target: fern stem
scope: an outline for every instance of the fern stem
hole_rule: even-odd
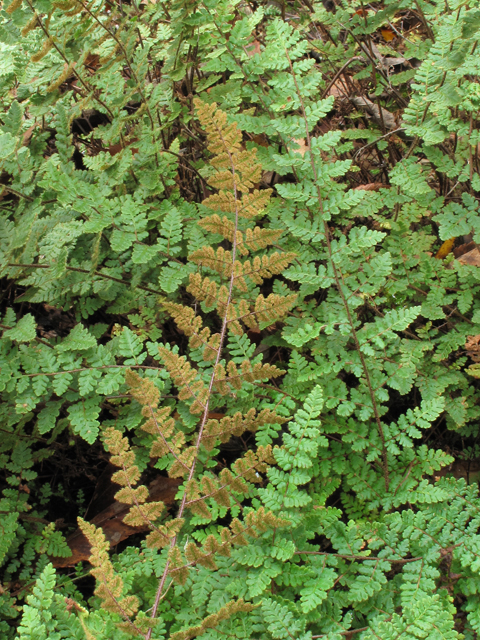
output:
[[[404,558],[396,559],[382,558],[370,556],[339,554],[326,552],[314,551],[295,551],[293,555],[311,555],[330,556],[339,558],[343,559],[360,560],[383,560],[390,563],[403,564],[414,562],[422,560],[422,557]]]
[[[329,93],[330,89],[332,88],[336,81],[343,73],[350,64],[355,61],[363,61],[364,63],[364,58],[360,56],[354,56],[347,61],[339,70],[335,75],[327,87],[324,91],[322,95],[322,99],[326,97]]]

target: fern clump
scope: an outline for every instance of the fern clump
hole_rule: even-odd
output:
[[[480,500],[477,487],[480,335],[478,224],[480,75],[477,49],[480,35],[479,3],[341,4],[190,2],[132,3],[73,0],[12,0],[0,13],[0,267],[3,280],[0,326],[1,459],[2,463],[0,633],[5,639],[168,640],[359,638],[475,639],[480,631],[478,570]],[[160,495],[152,488],[160,479],[170,490]]]

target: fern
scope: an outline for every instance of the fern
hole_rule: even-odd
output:
[[[2,464],[0,631],[4,638],[155,639],[282,638],[475,638],[480,629],[478,612],[479,488],[450,476],[469,473],[478,431],[478,264],[457,257],[465,235],[478,242],[479,4],[412,3],[363,6],[347,1],[331,12],[323,4],[246,6],[225,1],[116,4],[78,0],[12,0],[0,15],[0,209],[0,271],[5,284],[0,323],[1,460]],[[75,578],[54,569],[71,554],[56,506],[68,499],[65,517],[71,526],[78,486],[105,456],[114,467],[115,501],[125,506],[124,522],[139,534],[113,551],[102,528],[80,518],[79,524],[90,545],[94,597],[77,567]],[[160,474],[178,488],[173,505],[150,498],[148,482]]]

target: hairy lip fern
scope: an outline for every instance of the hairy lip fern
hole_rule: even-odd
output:
[[[170,407],[158,408],[160,394],[155,384],[132,371],[127,371],[126,380],[132,395],[142,406],[143,430],[152,436],[149,456],[168,460],[168,474],[185,480],[177,517],[163,525],[157,523],[165,507],[162,502],[147,502],[148,489],[139,483],[140,472],[127,439],[112,426],[105,431],[105,442],[112,456],[111,463],[120,468],[111,479],[123,487],[114,497],[120,502],[132,505],[123,522],[132,526],[149,524],[151,532],[145,541],[148,549],[169,549],[150,617],[154,625],[158,604],[173,583],[185,585],[190,569],[198,565],[217,571],[215,555],[230,557],[232,547],[248,545],[248,539],[270,528],[285,527],[289,522],[260,507],[247,512],[243,522],[234,517],[229,525],[206,537],[200,545],[189,541],[181,549],[179,539],[187,512],[207,520],[212,517],[207,501],[227,509],[251,492],[252,483],[258,483],[270,464],[275,462],[270,445],[258,447],[255,452],[249,450],[232,465],[232,470],[225,468],[217,475],[203,471],[208,459],[217,444],[266,424],[282,424],[286,419],[267,408],[259,412],[252,408],[245,414],[238,412],[219,420],[209,418],[212,394],[231,395],[241,391],[243,384],[275,378],[285,373],[275,366],[242,360],[239,367],[232,359],[225,361],[225,343],[228,333],[244,335],[244,327],[256,327],[261,323],[272,324],[282,319],[295,300],[296,295],[249,298],[245,277],[257,283],[285,269],[294,257],[293,253],[268,255],[250,260],[237,260],[237,245],[241,245],[243,255],[269,246],[282,232],[246,226],[255,218],[261,215],[271,194],[252,189],[259,179],[261,169],[255,158],[257,150],[242,150],[242,135],[235,123],[227,124],[227,115],[214,104],[208,105],[196,100],[198,117],[207,132],[208,148],[213,155],[211,162],[216,171],[207,180],[219,193],[204,200],[203,206],[224,213],[222,225],[218,226],[219,214],[207,215],[198,224],[219,233],[233,246],[230,251],[208,247],[194,252],[188,258],[200,267],[217,274],[218,281],[199,271],[191,275],[187,290],[208,308],[216,310],[221,332],[213,334],[191,307],[166,302],[162,305],[189,339],[190,348],[201,351],[204,362],[214,362],[202,375],[186,359],[167,347],[159,347],[159,353],[178,391],[179,399],[187,402],[191,414],[200,416],[196,428],[187,440],[183,431],[176,429]],[[80,527],[92,546],[93,574],[97,581],[96,594],[101,598],[106,609],[118,613],[124,620],[127,628],[150,639],[151,629],[145,630],[145,617],[143,612],[132,619],[138,608],[138,600],[131,596],[122,598],[122,579],[115,572],[106,552],[107,545],[101,531],[79,518]],[[254,607],[240,599],[229,603],[214,614],[204,619],[201,625],[171,635],[177,640],[186,640],[202,633],[238,612],[250,612]],[[208,297],[200,295],[207,289]]]
[[[68,0],[9,0],[0,15],[0,274],[6,283],[0,318],[0,462],[5,474],[0,501],[0,637],[9,640],[194,640],[343,640],[475,640],[480,633],[480,502],[477,484],[449,477],[460,470],[469,480],[478,458],[478,370],[480,323],[479,266],[456,256],[465,235],[479,241],[480,1],[408,0],[367,4],[346,0],[328,12],[322,3],[252,3],[227,0],[132,2]],[[109,454],[125,524],[144,530],[109,554],[109,521],[101,529],[90,522],[89,495],[76,485],[92,459],[99,470],[99,438]],[[56,574],[54,566],[72,553],[55,512],[67,502],[66,523],[77,522],[90,543],[94,592],[85,567]],[[168,474],[178,489],[174,506],[150,499],[146,484],[156,472]],[[405,131],[390,128],[396,114]]]

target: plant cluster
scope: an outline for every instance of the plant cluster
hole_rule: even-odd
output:
[[[2,278],[0,360],[2,496],[0,500],[0,635],[11,640],[245,639],[474,640],[480,632],[480,497],[469,471],[479,456],[480,278],[480,127],[480,1],[386,0],[366,5],[361,0],[252,2],[240,0],[12,0],[0,9],[0,266]],[[115,501],[125,506],[123,542],[116,549],[85,511],[105,462],[112,466]],[[89,564],[63,571],[73,553],[68,535],[78,526],[91,547]],[[174,504],[152,497],[148,481],[162,475],[177,487]],[[84,489],[74,492],[72,478],[90,478]]]

